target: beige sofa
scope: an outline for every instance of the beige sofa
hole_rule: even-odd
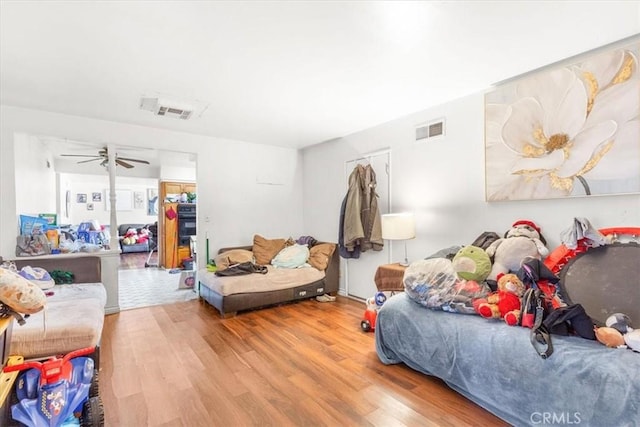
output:
[[[199,269],[198,274],[198,288],[200,297],[217,309],[222,317],[229,317],[234,316],[241,311],[312,298],[325,294],[337,294],[339,287],[339,256],[337,246],[328,262],[327,268],[315,276],[307,275],[311,272],[299,271],[275,271],[270,265],[268,273],[264,276],[256,273],[244,276],[228,277],[219,277],[205,269]],[[314,277],[301,282],[293,278],[291,283],[287,283],[287,274],[308,274],[304,277]],[[253,246],[221,248],[217,253],[223,253],[233,249],[241,249],[253,251]],[[268,280],[276,274],[272,282],[277,282],[275,288]]]
[[[25,266],[40,267],[50,272],[54,270],[68,271],[74,273],[74,283],[57,285],[47,291],[47,304],[45,309],[28,317],[24,326],[15,321],[12,330],[9,354],[22,356],[26,359],[33,358],[42,358],[62,354],[85,347],[96,347],[94,359],[98,368],[99,356],[99,347],[104,321],[106,298],[106,291],[101,281],[101,259],[96,256],[66,257],[62,255],[58,258],[21,258],[13,260],[19,269]]]

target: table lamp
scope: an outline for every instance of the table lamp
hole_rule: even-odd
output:
[[[404,266],[408,265],[407,247],[406,240],[415,238],[415,219],[413,213],[390,213],[381,216],[381,220],[382,238],[388,240],[405,240],[405,256],[404,263],[399,263]]]

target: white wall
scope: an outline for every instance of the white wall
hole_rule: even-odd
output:
[[[40,213],[56,213],[56,178],[53,166],[53,160],[51,156],[38,139],[20,132],[16,137],[16,149],[14,153],[15,177],[15,191],[16,209],[13,214],[36,215]],[[3,152],[3,160],[6,154]]]
[[[179,167],[173,166],[161,166],[160,171],[160,177],[161,181],[186,182],[196,182],[196,169],[194,168]]]
[[[202,146],[198,154],[197,167],[198,175],[197,184],[198,243],[200,254],[204,254],[203,247],[204,238],[209,237],[210,255],[216,249],[224,246],[247,245],[252,243],[252,237],[256,233],[268,238],[289,237],[296,238],[305,233],[303,226],[303,206],[301,154],[297,150],[260,145],[232,143]]]
[[[17,230],[14,153],[17,134],[46,135],[80,141],[104,141],[106,137],[117,146],[118,143],[171,151],[179,150],[197,155],[198,214],[198,254],[205,254],[205,235],[209,236],[211,252],[220,247],[235,244],[249,244],[255,232],[267,237],[294,236],[303,233],[301,156],[296,150],[280,148],[164,130],[15,107],[0,105],[0,223],[0,254],[11,257],[15,250],[15,239]],[[37,196],[37,187],[31,181],[27,193],[31,196]],[[267,180],[275,181],[270,183],[261,182]]]
[[[94,219],[103,225],[109,225],[110,219],[110,210],[106,208],[109,204],[109,177],[105,175],[60,174],[59,180],[61,191],[61,198],[65,199],[65,191],[70,191],[71,198],[70,207],[70,215],[66,223],[75,224]],[[143,194],[144,203],[140,208],[132,204],[132,209],[117,211],[118,224],[130,223],[145,224],[157,221],[157,215],[148,215],[147,202],[147,190],[151,188],[158,191],[158,180],[149,178],[116,177],[116,190],[130,190],[132,197],[135,192]],[[77,194],[86,194],[88,202],[82,203],[77,202]],[[93,193],[100,193],[100,201],[93,201]],[[87,204],[93,204],[93,210],[88,209]]]
[[[488,203],[484,199],[484,96],[483,92],[426,110],[332,141],[307,148],[303,151],[305,228],[308,233],[324,240],[337,241],[340,205],[346,191],[344,162],[388,147],[391,151],[391,212],[412,211],[416,216],[417,238],[407,242],[410,261],[423,258],[445,247],[469,244],[483,231],[495,231],[502,235],[517,219],[530,219],[542,227],[542,232],[551,250],[560,244],[560,232],[571,226],[573,217],[586,217],[598,228],[621,226],[640,226],[640,195],[626,195]],[[415,142],[415,126],[442,117],[446,118],[446,137],[420,143]],[[373,279],[377,266],[365,252],[361,259],[347,261],[366,264],[369,270],[366,277],[349,277],[349,281],[364,280],[371,284],[371,293],[376,292]],[[400,260],[404,242],[394,242],[392,248],[392,261]],[[344,276],[341,281],[341,291],[345,287]]]

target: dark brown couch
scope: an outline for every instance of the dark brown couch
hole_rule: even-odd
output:
[[[315,282],[292,288],[264,292],[236,294],[225,296],[199,283],[199,293],[200,297],[216,308],[220,313],[222,317],[232,317],[241,311],[312,298],[325,294],[335,295],[339,288],[339,252],[336,246],[323,279]],[[239,249],[252,250],[252,246],[234,247],[221,248],[217,253],[221,253],[233,249]]]

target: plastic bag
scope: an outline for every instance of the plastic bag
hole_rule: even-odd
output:
[[[32,256],[50,254],[51,250],[48,239],[45,235],[40,234],[36,235],[23,235],[17,236],[16,252],[16,256],[24,257],[25,256]]]

